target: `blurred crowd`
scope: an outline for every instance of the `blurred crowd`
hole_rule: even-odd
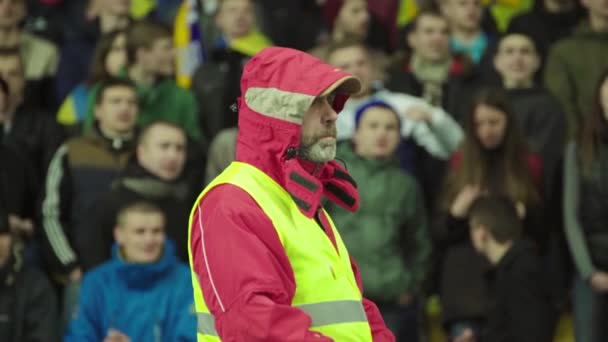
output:
[[[330,204],[326,206],[361,272],[366,296],[374,301],[399,342],[426,339],[426,309],[429,298],[439,298],[445,335],[452,341],[551,341],[559,315],[573,312],[576,341],[607,341],[608,337],[608,0],[165,0],[0,0],[0,341],[196,341],[196,324],[188,259],[187,227],[191,207],[200,191],[235,158],[241,73],[247,60],[266,47],[276,45],[302,50],[360,78],[363,89],[347,101],[337,120],[338,157],[357,182],[362,202],[355,215]]]

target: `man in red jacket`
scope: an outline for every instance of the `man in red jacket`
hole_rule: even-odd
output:
[[[274,47],[265,49],[246,63],[241,81],[242,97],[239,101],[239,128],[236,151],[236,162],[226,170],[239,165],[262,179],[261,188],[269,193],[269,197],[286,199],[269,206],[283,213],[275,215],[260,198],[259,186],[257,195],[236,184],[241,180],[217,182],[229,177],[221,175],[203,193],[192,210],[190,237],[191,266],[195,275],[195,297],[199,283],[204,303],[213,319],[213,327],[207,329],[207,335],[216,335],[224,341],[332,341],[337,335],[326,334],[316,316],[294,302],[319,295],[314,293],[332,289],[334,297],[339,297],[342,289],[321,280],[307,295],[302,296],[303,288],[311,289],[309,274],[338,280],[350,278],[354,287],[344,286],[344,293],[353,293],[362,313],[352,326],[374,341],[394,341],[393,335],[387,328],[375,304],[361,296],[362,286],[356,265],[350,260],[339,235],[321,205],[322,196],[354,212],[358,207],[358,195],[355,183],[342,166],[334,161],[336,142],[336,118],[348,96],[360,90],[358,79],[305,53],[291,49]],[[353,313],[348,311],[325,313],[324,319],[334,322],[334,330],[344,329],[335,322]],[[327,258],[335,258],[346,259],[345,268],[315,262]],[[309,243],[308,236],[322,237],[311,249],[293,250]],[[290,221],[305,224],[285,228],[278,223]],[[304,231],[302,241],[284,241]],[[314,261],[298,259],[297,255],[309,257]],[[199,342],[206,333],[199,330]],[[201,305],[197,302],[197,311],[201,314]]]

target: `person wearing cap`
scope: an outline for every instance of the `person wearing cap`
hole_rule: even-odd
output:
[[[398,341],[418,341],[418,305],[423,283],[428,272],[431,248],[425,206],[421,190],[414,177],[400,168],[396,152],[401,139],[400,132],[400,118],[396,111],[385,102],[374,100],[364,104],[356,111],[354,136],[351,140],[338,143],[337,158],[345,164],[353,178],[359,181],[360,209],[355,213],[349,213],[333,203],[327,203],[326,209],[339,229],[345,244],[358,264],[365,289],[365,294],[377,304],[387,325],[396,336]]]
[[[0,207],[0,339],[4,342],[38,341],[43,342],[54,342],[58,340],[57,301],[54,289],[48,279],[38,270],[28,266],[23,257],[23,246],[11,231],[8,214],[4,209]]]
[[[198,323],[198,341],[395,341],[394,336],[387,328],[376,305],[364,297],[358,270],[332,221],[322,205],[322,197],[350,211],[356,211],[359,206],[359,196],[355,181],[341,165],[335,161],[337,115],[349,95],[361,90],[358,79],[303,52],[287,48],[271,47],[263,50],[246,63],[241,80],[236,160],[204,189],[192,208],[189,227],[189,253]]]

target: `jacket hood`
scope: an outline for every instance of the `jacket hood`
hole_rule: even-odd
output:
[[[271,47],[263,50],[248,61],[244,68],[241,80],[241,92],[242,96],[239,100],[239,127],[236,150],[236,160],[253,165],[268,175],[289,192],[305,215],[311,218],[320,205],[321,198],[324,193],[329,199],[350,210],[356,210],[358,206],[358,196],[355,183],[342,166],[334,161],[320,164],[297,158],[301,135],[301,127],[304,116],[316,97],[334,92],[336,96],[333,105],[336,112],[340,112],[349,95],[359,91],[360,85],[358,79],[303,52],[287,48]]]
[[[112,257],[116,271],[130,288],[140,288],[153,287],[158,280],[162,278],[167,277],[171,269],[178,265],[178,260],[175,254],[175,246],[171,240],[166,239],[164,243],[162,254],[159,260],[153,263],[145,264],[130,263],[126,262],[120,254],[119,246],[114,243],[112,250]]]
[[[114,182],[113,188],[123,187],[140,195],[146,198],[151,199],[172,198],[180,200],[186,199],[190,193],[189,185],[183,171],[178,178],[172,181],[167,181],[160,178],[144,168],[138,161],[136,155],[134,154],[125,168],[119,179]]]
[[[583,20],[576,28],[571,35],[571,37],[582,38],[589,38],[593,39],[604,38],[604,39],[608,38],[608,32],[599,32],[592,29],[590,24],[588,20]]]

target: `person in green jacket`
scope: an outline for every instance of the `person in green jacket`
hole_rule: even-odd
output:
[[[140,109],[140,114],[137,122],[139,126],[144,126],[152,122],[163,120],[173,123],[183,128],[192,140],[198,142],[202,137],[199,120],[199,112],[196,99],[190,91],[179,87],[171,76],[174,72],[174,52],[171,31],[160,24],[149,20],[137,21],[128,29],[126,38],[127,58],[127,67],[121,71],[119,77],[131,79],[137,87]],[[93,127],[94,117],[93,113],[96,94],[99,88],[99,84],[92,88],[88,98],[87,113],[84,124],[84,132],[88,131]]]
[[[417,327],[418,303],[421,293],[421,287],[429,269],[430,245],[426,212],[422,195],[416,180],[400,168],[395,154],[400,141],[400,120],[394,109],[384,102],[375,100],[361,106],[355,115],[356,130],[352,140],[343,141],[338,145],[337,159],[343,161],[357,183],[360,196],[360,210],[354,214],[330,203],[326,206],[352,256],[357,263],[365,286],[365,295],[376,302],[387,325],[397,337],[397,341],[416,341],[418,336]]]
[[[550,90],[561,103],[565,112],[568,129],[568,139],[576,138],[580,128],[579,124],[592,109],[594,87],[604,69],[608,68],[608,8],[603,0],[583,0],[582,4],[588,11],[588,20],[582,22],[576,30],[568,37],[557,42],[550,51],[545,68],[544,77],[545,86]]]

